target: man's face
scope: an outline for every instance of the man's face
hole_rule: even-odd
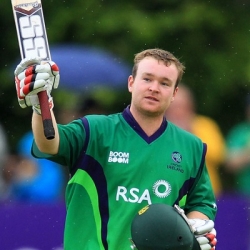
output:
[[[167,66],[161,61],[159,61],[151,57],[146,57],[139,63],[136,77],[130,76],[128,80],[128,89],[132,94],[131,109],[141,112],[145,115],[154,116],[164,115],[165,111],[173,100],[176,92],[175,86],[178,76],[178,70],[174,64]]]

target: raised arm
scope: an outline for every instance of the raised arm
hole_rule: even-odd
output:
[[[27,58],[22,60],[15,70],[15,78],[16,88],[19,105],[23,108],[29,107],[29,106],[33,108],[32,124],[32,128],[35,140],[38,147],[41,152],[51,154],[56,154],[58,150],[59,144],[59,139],[57,125],[52,108],[53,110],[53,100],[51,94],[52,89],[56,89],[59,84],[59,70],[56,64],[52,61],[44,62],[39,58]],[[53,122],[55,133],[55,138],[50,140],[46,139],[44,135],[43,120],[42,122],[41,111],[40,106],[38,98],[38,93],[45,90],[48,96],[48,101]]]

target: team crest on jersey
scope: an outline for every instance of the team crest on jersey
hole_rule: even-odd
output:
[[[184,173],[184,170],[180,163],[182,162],[182,156],[179,152],[175,151],[172,154],[172,160],[175,162],[171,162],[171,163],[167,165],[167,168],[172,170],[177,171],[181,173]]]
[[[182,155],[178,152],[176,152],[176,151],[172,153],[172,159],[177,163],[181,163],[182,159]]]

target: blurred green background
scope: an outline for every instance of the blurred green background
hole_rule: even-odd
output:
[[[241,0],[206,1],[192,0],[172,0],[140,1],[122,0],[116,1],[112,0],[106,1],[91,0],[79,1],[45,0],[43,4],[43,8],[49,41],[50,45],[61,43],[77,43],[96,46],[113,53],[122,58],[132,67],[134,54],[144,49],[158,47],[168,50],[180,59],[186,66],[186,72],[182,80],[194,90],[197,101],[198,112],[211,117],[217,121],[225,135],[232,126],[244,118],[244,106],[245,96],[249,94],[250,70],[250,45],[249,41],[250,31],[249,17],[250,9],[250,2]],[[13,76],[14,64],[20,60],[20,54],[17,41],[16,30],[10,1],[0,1],[0,30],[1,34],[0,43],[1,56],[0,61],[0,103],[1,107],[0,120],[7,132],[11,150],[15,150],[15,146],[21,135],[30,129],[31,109],[20,109],[17,101]],[[126,91],[104,92],[102,100],[113,100],[106,103],[111,111],[120,111],[130,102],[130,96]],[[56,105],[64,105],[67,98],[74,99],[69,93],[64,93],[60,88],[52,94],[56,100]],[[87,95],[91,93],[83,93]]]

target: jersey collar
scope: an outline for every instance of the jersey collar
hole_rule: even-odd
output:
[[[160,127],[153,135],[149,136],[146,134],[134,118],[131,112],[130,111],[130,105],[125,108],[122,114],[124,118],[126,121],[134,131],[148,143],[151,143],[163,134],[167,127],[167,121],[165,117],[163,119],[162,123]]]

